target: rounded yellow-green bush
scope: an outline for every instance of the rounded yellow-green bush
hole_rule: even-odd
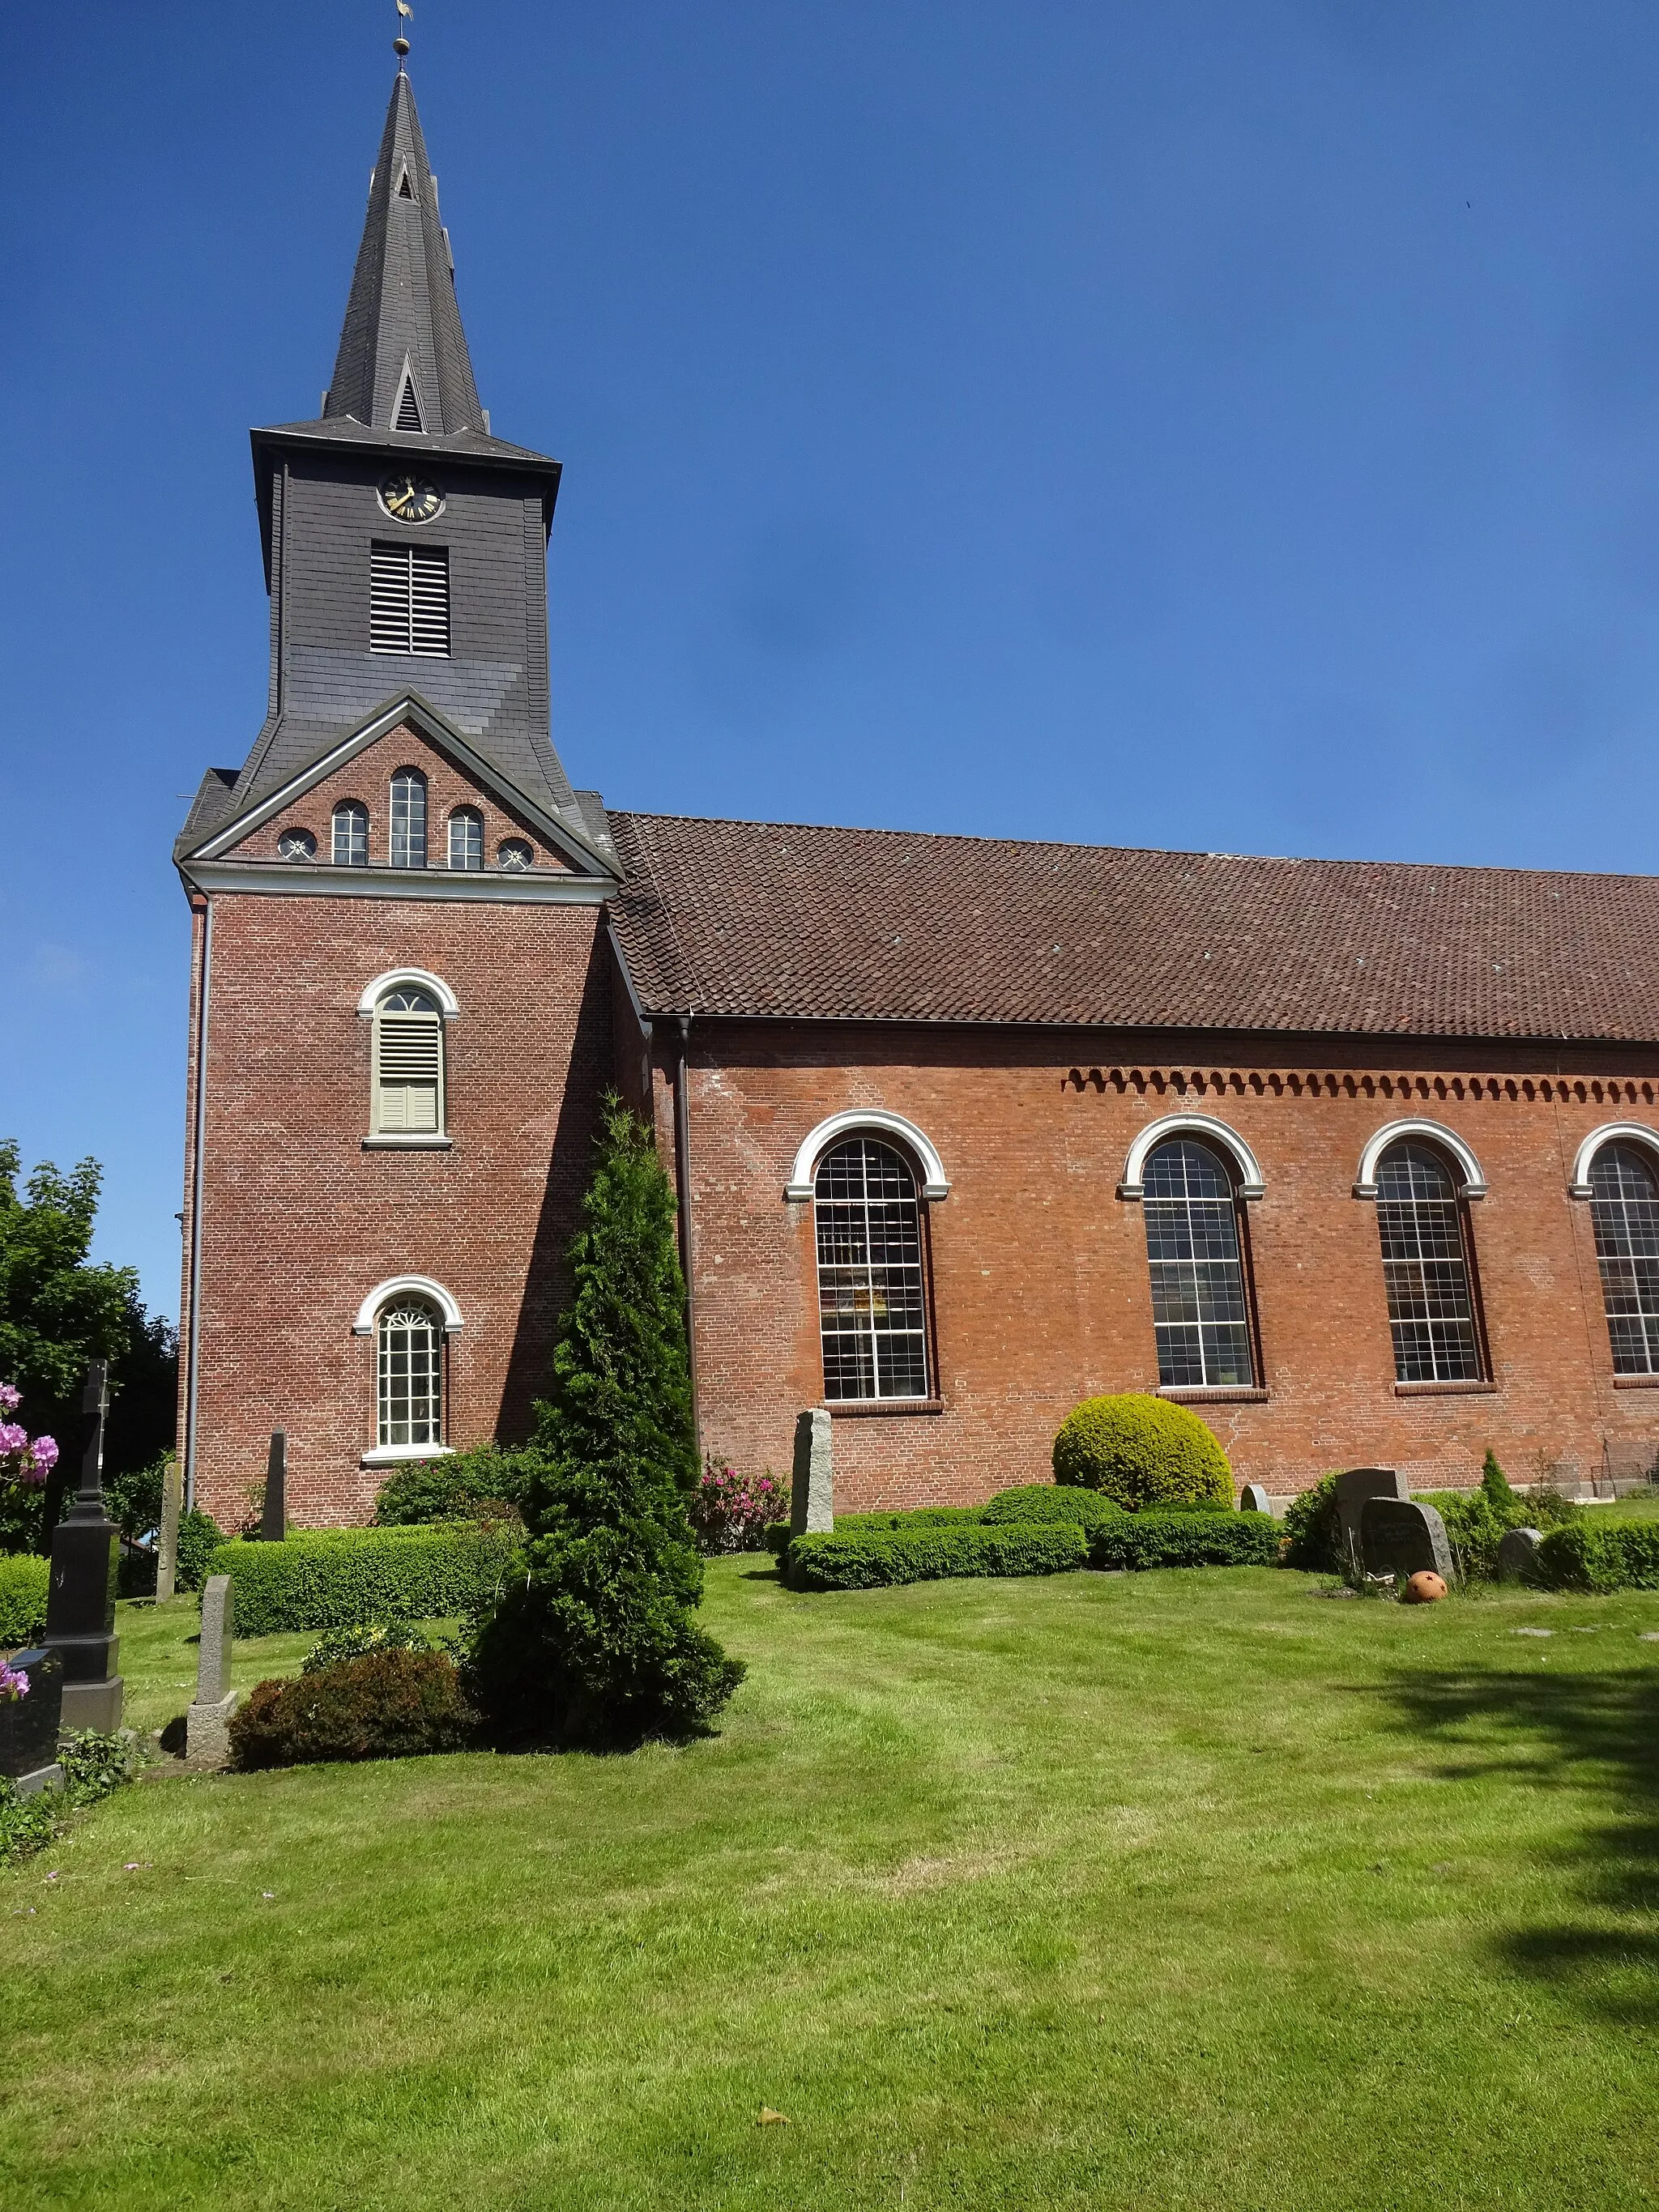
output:
[[[1145,1508],[1225,1510],[1233,1504],[1233,1482],[1229,1462],[1213,1432],[1192,1411],[1178,1404],[1145,1394],[1121,1394],[1085,1400],[1066,1418],[1054,1442],[1053,1460],[1055,1482],[1093,1489],[1131,1511]]]

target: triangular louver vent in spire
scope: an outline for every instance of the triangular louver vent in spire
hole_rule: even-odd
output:
[[[406,167],[401,173],[397,189],[397,196],[404,199],[414,200],[415,195]]]
[[[394,420],[394,428],[400,431],[422,432],[424,427],[412,374],[406,372]]]

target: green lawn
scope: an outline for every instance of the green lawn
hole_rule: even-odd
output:
[[[1659,2197],[1659,1595],[1593,1601],[1505,1593],[1422,1609],[1319,1598],[1314,1579],[1265,1569],[945,1584],[836,1597],[788,1595],[752,1559],[711,1570],[708,1617],[752,1670],[717,1741],[617,1759],[481,1757],[143,1784],[96,1808],[52,1855],[0,1876],[5,1981],[0,2201],[30,2207],[485,2209],[1085,2208],[1620,2208]],[[176,1711],[193,1661],[187,1610],[123,1613],[138,1719]],[[304,1638],[240,1650],[239,1680],[296,1662]]]

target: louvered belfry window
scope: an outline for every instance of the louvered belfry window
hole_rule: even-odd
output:
[[[442,1018],[436,1003],[426,992],[406,987],[392,990],[380,1002],[375,1018],[375,1129],[377,1134],[442,1135],[444,1127],[444,1043]]]
[[[438,1315],[422,1300],[404,1298],[381,1313],[378,1326],[378,1441],[381,1447],[441,1445],[442,1426],[442,1329]]]
[[[450,653],[449,574],[447,549],[434,546],[374,543],[371,549],[371,650],[378,653],[446,657]]]
[[[815,1208],[824,1390],[827,1400],[926,1398],[928,1388],[923,1249],[916,1182],[908,1163],[896,1148],[871,1138],[856,1137],[835,1146],[820,1163],[815,1181]]]
[[[1614,1372],[1620,1375],[1659,1374],[1659,1181],[1646,1148],[1617,1140],[1601,1146],[1591,1165],[1592,1215]]]
[[[1376,1171],[1378,1219],[1397,1382],[1479,1381],[1481,1369],[1462,1203],[1449,1169],[1437,1149],[1409,1139],[1395,1143],[1382,1155]]]

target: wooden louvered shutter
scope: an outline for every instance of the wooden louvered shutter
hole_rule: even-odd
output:
[[[423,430],[421,411],[412,377],[406,377],[398,407],[394,427],[401,432],[420,432]]]
[[[450,650],[449,615],[449,578],[447,550],[439,547],[411,547],[411,649],[416,655],[447,656]]]
[[[437,547],[374,544],[371,548],[371,650],[377,653],[447,657],[450,652],[449,580],[447,549]]]
[[[378,1114],[380,1131],[387,1133],[439,1133],[442,1127],[441,1108],[443,1043],[441,1019],[434,1014],[382,1010],[379,1018]]]

